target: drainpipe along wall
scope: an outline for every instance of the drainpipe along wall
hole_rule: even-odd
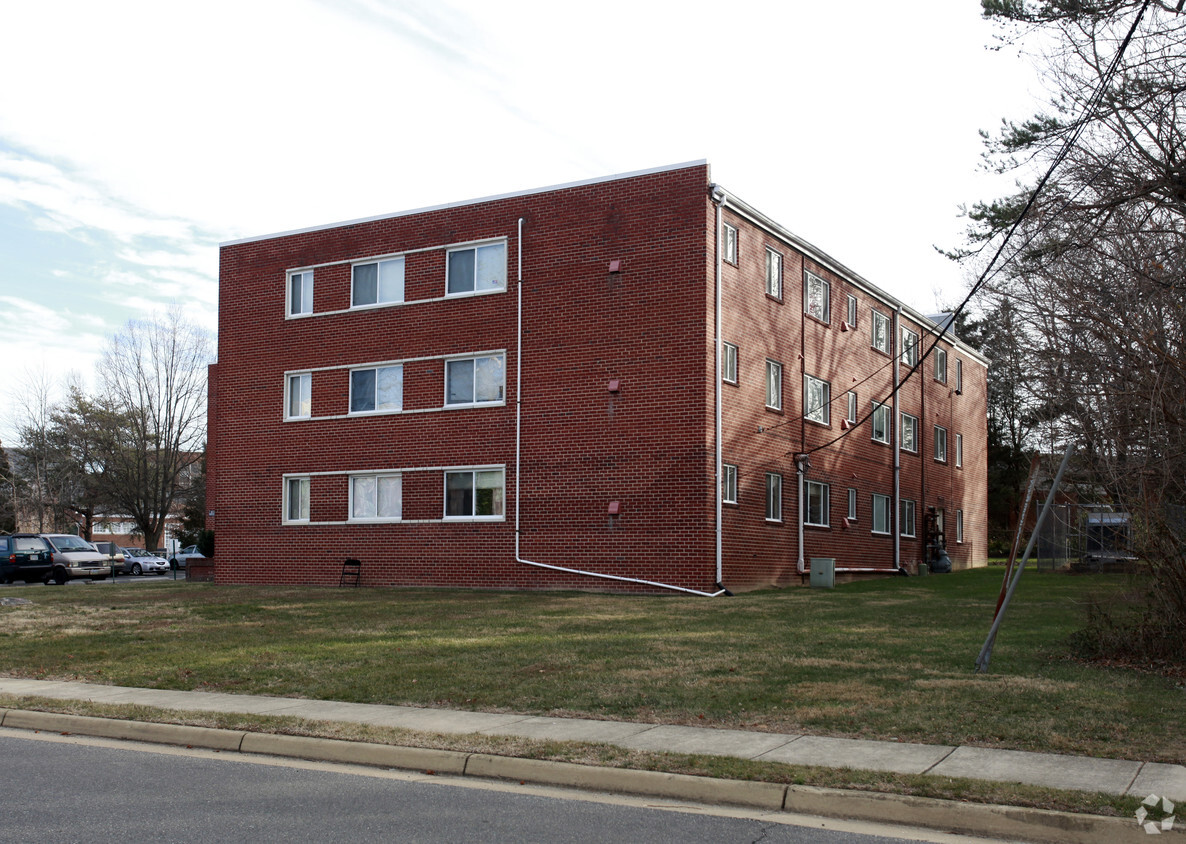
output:
[[[522,558],[521,550],[521,461],[523,394],[523,255],[524,249],[523,236],[524,218],[520,217],[518,221],[517,240],[517,251],[518,255],[516,276],[517,298],[516,381],[515,464],[515,493],[514,497],[515,515],[515,561],[522,564],[545,569],[612,581],[638,584],[701,596],[714,597],[726,594],[724,589],[711,593],[653,581],[594,572],[568,567],[537,562]],[[720,575],[718,566],[718,581]]]

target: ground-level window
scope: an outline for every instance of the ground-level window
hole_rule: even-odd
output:
[[[890,319],[875,309],[871,309],[871,343],[872,347],[888,355],[891,354]]]
[[[471,294],[501,290],[506,287],[506,243],[493,243],[472,247],[449,250],[447,254],[447,295]]]
[[[872,402],[871,439],[874,441],[888,444],[890,440],[890,406],[875,401]]]
[[[829,526],[829,485],[821,482],[813,481],[805,481],[805,524],[815,526]]]
[[[773,522],[781,521],[781,498],[782,476],[775,473],[766,473],[766,520]]]
[[[915,502],[912,500],[902,499],[900,502],[900,534],[905,537],[915,537]]]
[[[289,523],[308,522],[310,517],[310,479],[306,477],[291,477],[285,479],[284,522]]]
[[[963,510],[956,510],[956,542],[962,544],[964,540],[963,519]]]
[[[847,518],[851,521],[857,521],[857,491],[854,487],[847,490]]]
[[[889,496],[875,493],[872,496],[872,532],[876,534],[890,534],[891,500]]]
[[[941,462],[946,462],[947,458],[947,430],[940,426],[934,426],[934,460]]]
[[[446,362],[446,403],[450,406],[465,406],[500,402],[504,401],[505,375],[504,355],[491,356],[450,360]]]
[[[782,406],[781,389],[782,367],[780,363],[767,359],[766,364],[766,407],[776,410],[781,410]]]
[[[504,470],[475,470],[449,471],[445,473],[445,518],[473,519],[488,518],[501,518],[504,514]]]
[[[734,384],[738,383],[738,346],[728,342],[722,342],[722,379],[727,382]]]
[[[902,412],[900,416],[899,444],[901,449],[906,451],[913,452],[917,452],[917,446],[918,418],[909,414]]]
[[[403,369],[402,365],[391,366],[352,370],[350,374],[350,413],[387,412],[402,410]]]
[[[830,322],[830,286],[827,281],[809,272],[805,272],[804,291],[805,305],[805,313],[825,323]]]
[[[404,257],[355,265],[352,269],[352,292],[351,307],[357,308],[371,305],[404,302]]]
[[[721,487],[722,502],[732,504],[736,504],[738,500],[738,469],[736,465],[726,464],[722,464]]]
[[[963,438],[962,434],[958,433],[955,436],[955,464],[957,468],[962,467],[963,453]]]
[[[804,375],[804,417],[808,420],[827,425],[830,424],[830,386],[828,382],[810,375]]]
[[[295,316],[313,313],[313,286],[314,274],[312,270],[290,273],[288,277],[289,281],[288,312],[290,316]]]
[[[397,474],[386,474],[355,475],[350,477],[350,521],[399,520],[402,515],[402,488],[401,475]]]
[[[288,375],[286,410],[285,415],[287,419],[306,419],[311,417],[311,372]]]

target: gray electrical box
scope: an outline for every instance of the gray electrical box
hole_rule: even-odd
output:
[[[810,558],[810,584],[812,588],[833,588],[835,579],[835,558]]]

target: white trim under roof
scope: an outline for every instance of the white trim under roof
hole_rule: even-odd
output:
[[[219,248],[267,240],[288,236],[329,230],[337,228],[396,218],[524,196],[574,188],[707,165],[706,159],[687,162],[549,186],[466,200],[327,224],[221,242]]]

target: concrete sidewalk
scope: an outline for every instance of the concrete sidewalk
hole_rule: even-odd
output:
[[[976,779],[1144,797],[1153,794],[1186,803],[1186,767],[1161,763],[1046,754],[985,748],[941,746],[696,727],[490,713],[202,692],[155,690],[70,682],[0,679],[0,693],[211,712],[293,716],[313,720],[352,722],[446,734],[476,733],[550,740],[604,743],[635,750],[716,755],[793,764]]]

